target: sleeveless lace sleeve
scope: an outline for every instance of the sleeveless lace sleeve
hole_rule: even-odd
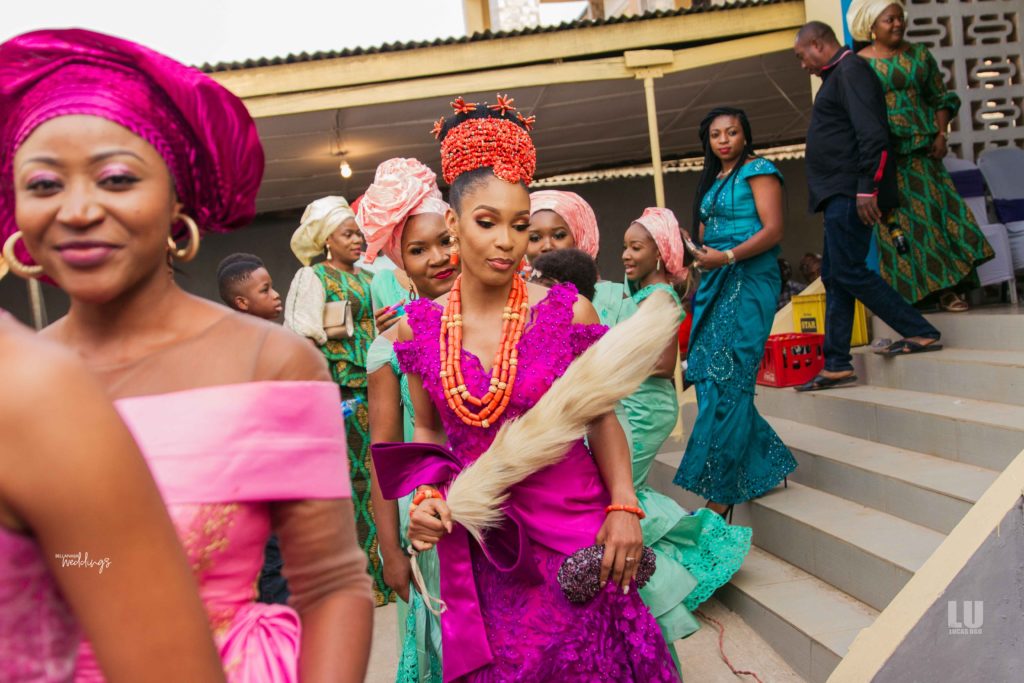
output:
[[[407,320],[413,332],[413,340],[395,342],[394,347],[399,365],[403,373],[425,375],[432,369],[439,366],[438,333],[442,308],[428,299],[419,299],[406,305]]]

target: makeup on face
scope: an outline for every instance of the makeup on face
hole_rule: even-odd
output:
[[[529,244],[527,250],[527,257],[531,260],[541,254],[556,250],[575,247],[575,241],[569,228],[561,217],[552,210],[544,209],[535,212],[530,218],[529,235]]]
[[[525,187],[492,177],[486,181],[475,186],[463,196],[463,205],[467,209],[458,217],[457,229],[460,258],[463,273],[476,278],[492,286],[499,286],[508,282],[515,273],[526,252],[529,240],[528,229],[530,225],[530,199]]]
[[[33,131],[15,153],[15,218],[31,255],[72,299],[103,303],[167,270],[167,241],[173,215],[181,208],[175,200],[170,172],[164,160],[150,144],[118,124],[96,116],[67,115],[48,120]]]
[[[627,279],[634,281],[640,281],[655,269],[659,254],[653,239],[644,227],[637,223],[632,223],[627,230],[624,237],[624,248],[622,259]]]
[[[405,225],[402,236],[402,253],[406,272],[419,295],[433,299],[448,292],[459,270],[451,264],[451,252],[452,238],[443,217],[436,214],[419,214],[410,218]]]
[[[746,143],[740,122],[736,116],[722,116],[715,119],[712,123],[709,130],[709,143],[715,155],[724,162],[731,161],[739,157]]]

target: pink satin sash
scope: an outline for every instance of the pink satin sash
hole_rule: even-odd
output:
[[[488,534],[483,552],[491,564],[527,584],[543,581],[533,561],[532,543],[566,555],[593,544],[604,518],[604,509],[610,500],[592,457],[581,441],[574,445],[561,462],[532,475],[511,489],[511,496],[505,510],[506,524]],[[440,591],[449,608],[441,620],[445,683],[456,680],[492,662],[493,656],[487,637],[472,565],[471,536],[457,524],[452,532],[437,544],[440,563]],[[425,483],[442,483],[444,489],[467,464],[448,449],[425,443],[379,443],[372,446],[375,469],[385,499],[398,499]]]
[[[301,639],[301,622],[296,612],[290,606],[250,603],[237,612],[220,646],[220,655],[230,681],[294,683],[298,681],[298,658]]]

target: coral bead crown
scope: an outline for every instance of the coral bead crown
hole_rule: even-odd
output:
[[[536,150],[529,134],[535,121],[534,116],[525,116],[515,108],[513,98],[498,94],[496,104],[469,103],[460,97],[450,103],[455,113],[447,118],[441,117],[435,124],[433,130],[435,138],[441,141],[442,174],[446,183],[451,184],[459,175],[480,168],[492,168],[496,177],[511,183],[531,184],[536,168]]]

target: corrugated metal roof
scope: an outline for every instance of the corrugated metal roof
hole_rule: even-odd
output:
[[[463,44],[530,35],[560,32],[582,28],[639,22],[690,14],[697,14],[745,8],[756,6],[782,4],[800,0],[742,0],[722,5],[696,6],[672,11],[659,11],[630,16],[620,16],[599,20],[578,20],[557,25],[534,27],[511,31],[492,31],[478,32],[468,36],[459,36],[423,41],[395,42],[373,47],[346,48],[338,51],[321,51],[310,53],[291,54],[280,57],[266,57],[233,62],[223,62],[215,64],[205,64],[198,68],[205,72],[211,73],[349,57],[409,50],[457,44]]]

